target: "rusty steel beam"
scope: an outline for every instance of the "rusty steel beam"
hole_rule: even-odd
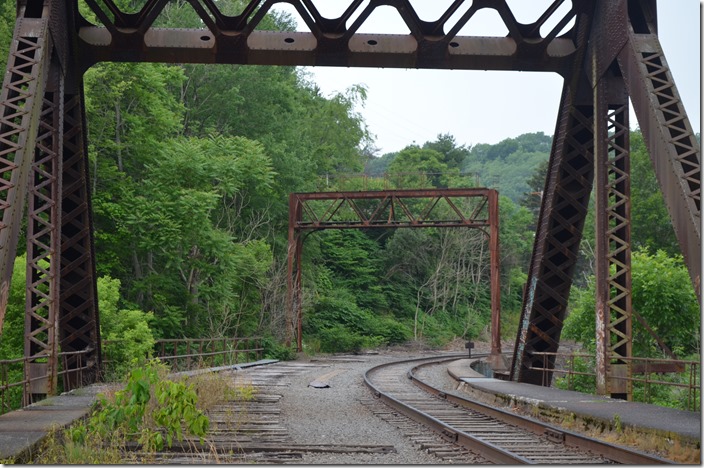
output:
[[[90,370],[64,375],[64,389],[71,388],[96,381],[102,366],[101,342],[98,309],[97,282],[92,214],[89,185],[87,145],[85,131],[85,111],[82,81],[74,82],[65,97],[63,156],[63,189],[62,198],[60,311],[59,322],[61,350],[65,352],[88,351],[84,356],[70,355],[64,364],[67,369],[77,369],[84,366],[90,366]]]
[[[482,228],[490,226],[488,212],[486,208],[492,190],[472,188],[473,189],[421,189],[354,192],[327,192],[292,194],[300,205],[301,219],[296,223],[297,229],[335,229],[380,227],[385,228],[412,227],[469,227]],[[468,207],[463,207],[457,203],[462,200],[466,201],[471,200],[476,201]]]
[[[630,215],[630,168],[628,112],[629,113],[628,99],[622,77],[608,74],[599,80],[594,90],[597,113],[595,120],[595,202],[596,246],[595,252],[596,268],[596,359],[597,393],[609,394],[614,398],[631,400],[632,396],[632,384],[630,380],[622,380],[615,377],[631,378],[632,372],[632,323]]]
[[[530,369],[543,367],[543,356],[535,356],[535,352],[557,353],[574,271],[576,264],[593,181],[593,107],[588,104],[577,104],[575,93],[566,86],[563,95],[558,128],[553,144],[543,198],[519,324],[511,372],[511,380],[541,385],[544,380],[543,372]],[[554,368],[554,357],[550,357],[547,367]],[[582,81],[581,90],[589,86]]]
[[[303,233],[326,229],[461,227],[481,229],[488,238],[490,254],[490,278],[492,322],[492,334],[491,355],[495,362],[501,361],[500,328],[500,276],[498,191],[479,187],[459,189],[421,189],[343,192],[294,193],[289,195],[289,208],[287,290],[287,321],[286,342],[289,346],[296,327],[298,351],[302,351],[302,281],[301,261],[303,245]],[[375,202],[376,204],[361,207],[359,201]],[[462,206],[461,201],[469,202],[468,206]],[[414,207],[413,202],[424,202]]]
[[[146,2],[139,12],[129,14],[120,10],[111,0],[103,0],[104,8],[95,0],[85,0],[97,17],[95,25],[83,19],[78,31],[81,58],[85,69],[100,61],[148,61],[152,62],[367,67],[539,71],[568,72],[575,49],[572,38],[573,28],[557,36],[583,8],[585,2],[573,2],[569,11],[564,14],[556,11],[566,0],[556,0],[533,24],[522,24],[517,21],[506,1],[479,2],[468,0],[455,0],[436,21],[424,21],[419,18],[410,0],[372,0],[367,3],[349,0],[350,6],[337,18],[324,18],[311,0],[286,0],[297,11],[309,31],[301,32],[260,31],[260,23],[277,1],[252,0],[242,4],[238,12],[228,16],[211,0],[193,0],[188,3],[205,27],[201,29],[166,29],[153,27],[169,2],[161,1]],[[378,7],[395,8],[410,34],[363,34],[357,32]],[[508,34],[500,37],[476,37],[459,35],[480,10],[493,9],[505,24]],[[543,37],[540,33],[541,27],[553,19],[557,24]]]
[[[615,0],[608,2],[599,2],[595,10],[585,67],[592,89],[592,97],[595,110],[594,122],[595,200],[595,272],[596,374],[597,392],[621,399],[632,399],[632,382],[618,377],[630,378],[632,374],[632,321],[630,216],[631,208],[630,185],[630,129],[628,123],[628,95],[616,59],[620,50],[626,45],[628,38],[625,31],[628,27],[628,0]]]
[[[33,380],[24,390],[24,401],[27,405],[37,398],[57,394],[58,348],[59,285],[60,247],[62,150],[63,140],[63,102],[64,82],[58,60],[55,56],[51,61],[49,78],[44,97],[31,180],[28,212],[27,241],[27,295],[25,319],[25,356],[29,358],[24,370],[26,379],[43,376],[40,380]]]
[[[557,353],[571,286],[593,183],[594,163],[593,153],[594,139],[593,127],[594,111],[591,86],[585,75],[584,61],[591,30],[592,11],[585,11],[578,21],[577,41],[578,51],[570,77],[564,84],[556,127],[542,199],[534,245],[530,263],[509,379],[539,385],[545,381],[544,373],[531,369],[544,367],[543,357],[534,353]],[[550,355],[546,364],[547,368],[554,368],[554,355]],[[551,381],[552,376],[550,372],[546,381]]]
[[[501,344],[500,301],[500,278],[499,225],[499,211],[498,192],[492,189],[487,195],[489,223],[490,227],[489,237],[490,259],[490,282],[491,304],[491,347],[490,356],[497,358],[502,355]],[[494,358],[494,370],[499,370],[499,365]],[[501,370],[503,370],[503,359],[501,362]]]
[[[300,309],[300,305],[298,301],[297,293],[300,289],[298,272],[300,268],[295,268],[297,260],[301,255],[298,242],[300,237],[296,231],[295,227],[301,218],[300,206],[295,197],[289,195],[289,214],[288,237],[287,264],[287,312],[285,342],[286,346],[290,346],[293,338],[293,331],[295,326],[294,319]],[[294,278],[294,272],[296,272],[296,276]]]
[[[679,95],[657,35],[657,20],[655,8],[647,2],[629,2],[630,23],[622,32],[628,39],[625,46],[618,52],[617,59],[654,167],[673,225],[683,255],[697,296],[701,305],[701,151]]]
[[[2,97],[3,113],[15,122],[19,118],[11,113],[21,106],[26,122],[19,130],[10,128],[9,134],[0,140],[0,149],[5,153],[24,151],[28,157],[36,146],[31,180],[19,187],[28,187],[29,195],[27,238],[27,298],[25,318],[25,356],[29,359],[24,374],[34,380],[23,393],[27,403],[37,396],[56,393],[58,386],[58,370],[61,364],[64,371],[64,391],[97,380],[100,366],[100,343],[89,200],[84,112],[81,79],[69,31],[76,14],[68,14],[66,1],[47,1],[40,2],[21,2],[16,34],[23,34],[23,26],[31,26],[29,36],[36,39],[16,38],[15,44],[36,43],[34,48],[26,46],[17,61],[29,72],[9,75],[18,80],[18,84],[10,83]],[[1,250],[5,271],[3,282],[9,284],[20,222],[15,222],[3,241]],[[23,195],[9,194],[4,214],[22,212]],[[59,364],[59,352],[87,351],[83,356],[69,355]],[[43,97],[43,109],[37,109],[30,99],[38,100],[40,90]],[[16,164],[11,179],[24,168]],[[7,299],[5,295],[0,306],[3,316]],[[16,91],[15,86],[26,91],[27,97]],[[4,121],[3,130],[12,126]],[[36,119],[40,130],[33,128]],[[36,64],[28,58],[38,59]]]
[[[46,6],[39,12],[21,6],[16,22],[0,99],[0,176],[0,257],[0,330],[3,325],[23,213],[28,191],[28,180],[31,168],[52,51],[52,43],[49,32],[49,10]]]

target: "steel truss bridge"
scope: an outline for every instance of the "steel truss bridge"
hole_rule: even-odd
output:
[[[517,22],[506,0],[454,0],[435,21],[422,21],[409,0],[348,0],[349,6],[338,18],[323,18],[312,0],[288,0],[303,20],[309,32],[260,31],[259,24],[278,0],[250,0],[235,15],[225,15],[216,0],[186,0],[203,22],[200,30],[154,28],[170,0],[142,0],[141,9],[125,12],[110,0],[17,0],[17,18],[0,100],[0,325],[3,321],[21,226],[26,219],[28,263],[25,355],[30,361],[27,374],[46,373],[42,393],[54,393],[57,384],[58,350],[68,354],[63,367],[79,366],[72,352],[80,353],[89,370],[81,380],[65,378],[65,389],[94,381],[102,364],[87,155],[83,73],[97,62],[157,62],[528,71],[559,73],[564,81],[511,371],[512,380],[540,384],[542,359],[537,354],[557,351],[590,195],[596,194],[597,366],[599,392],[625,398],[631,391],[617,377],[631,374],[631,289],[629,97],[645,139],[693,284],[699,295],[701,270],[700,150],[658,39],[656,0],[554,0],[532,25]],[[410,32],[406,35],[357,33],[377,7],[394,7]],[[458,34],[483,9],[496,10],[509,34],[485,38]],[[80,11],[90,11],[96,21],[90,22]],[[548,22],[556,26],[543,35],[541,31]]]

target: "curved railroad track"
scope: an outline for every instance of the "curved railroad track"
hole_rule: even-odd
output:
[[[418,378],[415,371],[424,366],[443,364],[453,360],[465,358],[466,354],[452,356],[421,358],[384,364],[369,369],[365,375],[365,383],[379,399],[402,414],[427,426],[443,436],[448,442],[465,448],[484,457],[491,462],[505,464],[604,464],[615,463],[638,464],[668,464],[672,461],[597,440],[528,418],[470,400],[457,394],[449,394]]]

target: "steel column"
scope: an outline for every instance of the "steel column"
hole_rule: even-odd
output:
[[[13,270],[25,201],[27,195],[29,174],[32,163],[43,99],[49,68],[52,46],[49,30],[49,8],[45,5],[37,18],[37,12],[23,6],[19,8],[0,100],[0,189],[0,267],[2,276],[0,280],[0,328],[3,323],[7,305],[10,283]]]
[[[302,333],[303,311],[302,282],[302,271],[303,235],[300,231],[296,237],[295,254],[296,261],[295,264],[295,280],[294,284],[295,292],[294,302],[295,310],[297,337],[297,349],[300,353],[303,350],[302,345]]]
[[[89,185],[87,145],[85,131],[85,111],[81,79],[72,82],[65,98],[63,168],[61,275],[60,343],[62,351],[88,351],[84,357],[70,356],[64,365],[69,369],[75,369],[81,363],[91,366],[91,370],[82,372],[83,382],[79,382],[79,373],[67,374],[64,380],[66,389],[97,380],[101,365],[100,337],[92,216]]]
[[[543,367],[543,356],[534,356],[534,352],[557,352],[574,270],[576,264],[593,181],[593,105],[581,96],[589,92],[589,84],[583,79],[572,90],[567,84],[564,88],[557,129],[553,144],[532,256],[514,353],[511,379],[541,385],[544,378],[543,371],[532,371],[532,367]],[[548,357],[548,367],[554,367],[554,357]]]
[[[489,239],[490,259],[491,325],[491,356],[501,356],[500,293],[500,270],[499,239],[499,218],[498,193],[492,190],[488,194],[489,223],[490,227]]]
[[[302,243],[301,232],[296,228],[301,221],[302,217],[300,200],[294,194],[289,194],[289,217],[288,240],[287,259],[288,263],[287,268],[287,292],[286,331],[285,340],[286,346],[290,346],[294,333],[294,327],[296,331],[297,350],[302,352],[302,343],[301,339],[302,329],[302,315],[301,288],[302,290],[301,267]]]
[[[541,205],[515,345],[510,376],[511,380],[542,385],[546,377],[542,371],[531,369],[544,367],[554,368],[554,357],[550,355],[545,363],[543,356],[535,356],[536,352],[557,352],[571,286],[593,183],[593,118],[594,112],[591,88],[585,74],[585,61],[592,25],[595,4],[583,2],[581,15],[577,19],[575,42],[577,49],[570,74],[565,79]],[[552,373],[548,373],[546,381],[551,382]]]
[[[296,200],[293,194],[289,194],[289,220],[288,233],[287,256],[287,278],[286,276],[287,288],[286,319],[285,342],[286,347],[290,347],[293,336],[293,329],[294,325],[293,321],[294,311],[294,279],[293,275],[294,271],[295,251],[295,230],[296,208]]]
[[[29,360],[24,370],[25,378],[31,379],[29,387],[25,388],[24,400],[28,405],[36,397],[56,394],[57,388],[58,358],[59,274],[60,261],[61,185],[63,136],[63,116],[64,78],[55,56],[51,61],[49,81],[45,91],[31,180],[28,212],[27,241],[27,295],[25,319],[25,355]]]
[[[629,152],[628,99],[622,77],[609,74],[599,79],[593,90],[596,108],[595,123],[595,146],[596,288],[596,359],[597,391],[601,394],[611,394],[613,398],[632,399],[632,383],[628,380],[622,380],[615,377],[631,378],[632,339],[630,210],[630,165]]]

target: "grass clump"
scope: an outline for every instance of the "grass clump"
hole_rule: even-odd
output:
[[[40,447],[39,454],[29,462],[44,464],[114,464],[138,461],[132,451],[136,447],[144,454],[153,453],[171,447],[176,440],[183,441],[185,436],[197,437],[202,447],[211,422],[205,412],[225,400],[248,400],[253,398],[254,390],[252,386],[235,385],[234,381],[220,374],[206,373],[189,378],[172,379],[166,366],[155,359],[130,371],[125,385],[122,390],[99,395],[96,405],[88,418],[63,430],[57,429],[50,432]]]
[[[157,360],[153,360],[132,369],[123,388],[98,395],[98,399],[89,417],[65,429],[55,428],[45,437],[36,453],[22,462],[40,464],[103,464],[148,463],[154,453],[169,448],[177,441],[182,442],[186,436],[198,438],[190,443],[192,453],[200,453],[206,458],[213,456],[211,448],[206,444],[205,437],[211,425],[206,413],[225,401],[251,401],[255,397],[256,389],[250,382],[240,381],[227,374],[207,372],[188,377],[174,377],[169,375],[169,368]],[[233,413],[230,418],[235,421],[247,415]]]

